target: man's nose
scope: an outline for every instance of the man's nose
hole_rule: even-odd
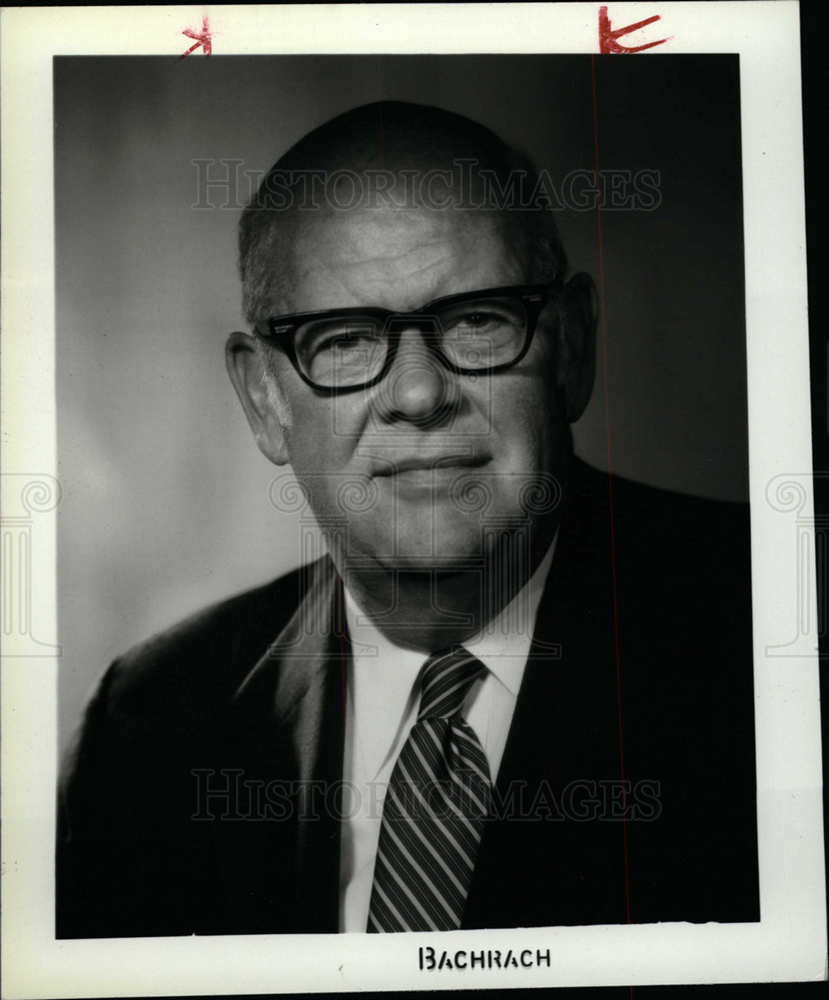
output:
[[[456,404],[458,393],[457,382],[429,347],[427,341],[434,337],[434,332],[417,327],[407,327],[400,330],[398,348],[392,367],[379,385],[376,399],[378,416],[386,422],[404,421],[423,426],[443,422]]]

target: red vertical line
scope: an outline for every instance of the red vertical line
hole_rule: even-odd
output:
[[[617,693],[617,714],[623,813],[622,817],[626,922],[630,924],[630,879],[626,804],[621,682],[621,667],[617,586],[615,525],[612,480],[611,443],[609,405],[607,348],[605,317],[605,289],[599,160],[597,96],[595,55],[591,54],[591,68],[593,112],[594,148],[597,201],[597,229],[599,260],[600,318],[603,367],[608,478],[609,524],[611,544],[611,569]]]

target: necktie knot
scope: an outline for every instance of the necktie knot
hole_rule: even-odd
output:
[[[418,720],[429,718],[449,718],[459,711],[471,686],[486,668],[482,663],[462,646],[455,646],[450,649],[439,652],[430,657],[425,666],[423,674],[420,706]]]

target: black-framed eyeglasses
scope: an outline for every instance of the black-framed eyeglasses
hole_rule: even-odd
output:
[[[541,310],[561,291],[562,281],[544,284],[505,286],[441,297],[412,312],[400,313],[377,307],[346,308],[277,316],[267,319],[267,334],[257,328],[257,335],[280,345],[303,380],[315,389],[330,395],[368,388],[383,379],[393,365],[403,330],[417,330],[434,356],[451,372],[463,375],[489,375],[508,369],[520,361],[529,350]]]

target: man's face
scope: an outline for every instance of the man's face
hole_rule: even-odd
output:
[[[475,567],[506,528],[527,525],[526,496],[541,482],[542,490],[560,470],[568,430],[556,398],[555,310],[549,309],[541,316],[531,348],[518,365],[494,375],[456,375],[441,366],[416,328],[403,331],[392,369],[378,385],[342,395],[321,395],[304,382],[283,354],[275,351],[276,384],[272,393],[287,455],[318,519],[330,532],[339,529],[347,557],[387,568],[411,569]],[[415,310],[440,296],[529,282],[524,253],[508,239],[503,220],[488,213],[377,208],[347,213],[315,214],[299,223],[286,283],[290,290],[278,310],[283,313],[375,305],[400,312]]]

